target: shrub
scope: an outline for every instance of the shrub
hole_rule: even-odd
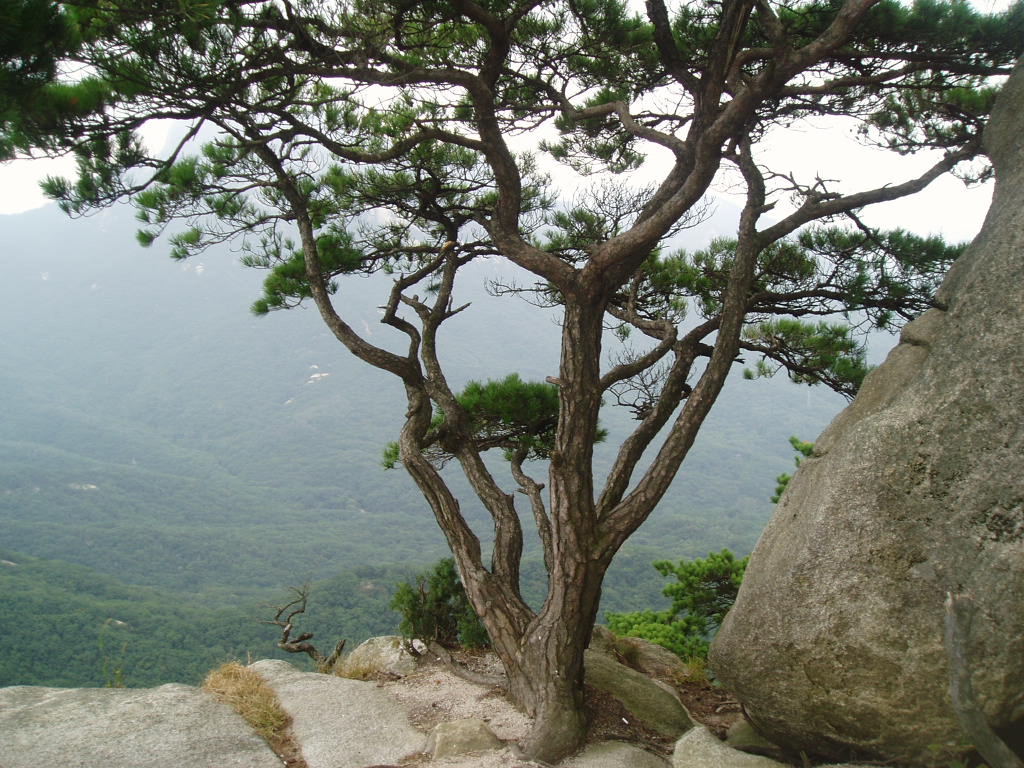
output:
[[[476,613],[470,604],[452,558],[445,558],[438,562],[431,571],[418,575],[415,586],[407,582],[400,583],[390,606],[403,615],[400,630],[404,636],[437,642],[446,647],[462,646],[472,648],[490,647],[490,637]]]
[[[667,585],[662,592],[673,600],[671,607],[663,611],[648,610],[628,613],[610,613],[606,616],[610,629],[619,636],[640,637],[664,646],[684,659],[706,659],[711,639],[735,600],[748,559],[737,560],[729,550],[723,549],[721,553],[709,553],[707,558],[682,561],[675,565],[667,561],[654,562],[654,567],[664,576],[675,576],[676,582]]]
[[[803,457],[810,457],[813,453],[814,443],[803,441],[794,436],[791,436],[788,440],[798,455],[794,459],[796,467],[799,467]],[[775,494],[771,497],[771,501],[776,504],[780,501],[782,495],[786,489],[792,477],[790,473],[783,473],[776,478],[776,484]]]

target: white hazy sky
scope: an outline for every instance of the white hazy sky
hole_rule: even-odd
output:
[[[844,123],[832,121],[818,126],[780,132],[758,148],[758,156],[775,170],[790,170],[800,179],[812,179],[816,176],[837,180],[836,189],[851,192],[912,178],[933,162],[936,157],[900,158],[891,153],[861,146]],[[931,185],[926,191],[903,200],[870,208],[864,217],[872,224],[883,227],[903,227],[922,234],[940,234],[952,240],[969,240],[978,232],[991,199],[991,184],[967,190],[959,180],[947,176]],[[15,214],[50,204],[39,189],[39,182],[48,175],[74,177],[74,162],[69,158],[13,161],[0,165],[0,214]],[[147,126],[144,138],[151,149],[163,147],[169,132],[168,124]],[[974,0],[974,6],[989,13],[1007,8],[1010,0]],[[656,157],[649,164],[656,178],[658,161]],[[723,184],[717,191],[728,198],[728,191]]]
[[[41,181],[48,176],[60,176],[75,178],[75,163],[71,157],[54,159],[46,158],[16,160],[0,164],[0,214],[15,214],[34,209],[52,203],[43,194],[39,187]],[[160,121],[146,127],[143,134],[147,147],[151,151],[159,151],[163,149],[170,129],[169,121]]]
[[[834,121],[829,124],[780,132],[757,148],[757,155],[775,170],[789,170],[802,180],[813,180],[815,176],[836,180],[835,188],[846,193],[911,179],[933,162],[937,156],[902,158],[889,152],[865,147],[856,141],[848,127]],[[957,179],[947,176],[931,184],[924,192],[896,202],[871,207],[865,211],[865,217],[871,224],[886,228],[902,227],[923,234],[940,234],[951,240],[969,240],[978,232],[990,202],[992,190],[990,184],[968,189]],[[13,161],[0,166],[0,214],[15,214],[50,204],[39,189],[39,181],[47,175],[74,176],[74,162],[68,158]],[[168,132],[167,126],[157,126],[147,131],[146,142],[152,148],[162,147]],[[717,193],[727,198],[733,197],[724,181],[717,186]],[[652,180],[657,177],[658,157],[650,161]],[[563,184],[570,183],[571,174],[555,174]],[[781,206],[772,212],[773,217],[784,212]]]

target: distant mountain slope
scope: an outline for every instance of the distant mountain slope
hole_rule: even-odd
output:
[[[109,617],[92,598],[109,592],[100,576],[115,577],[120,589],[160,588],[141,599],[212,611],[237,630],[241,649],[249,631],[239,629],[237,609],[307,580],[343,579],[321,591],[324,606],[336,605],[351,575],[363,567],[405,574],[434,562],[446,552],[444,539],[406,473],[381,469],[381,450],[400,428],[405,403],[398,381],[355,360],[326,332],[315,312],[301,309],[256,319],[247,308],[259,294],[261,274],[235,265],[231,252],[209,253],[200,262],[172,263],[157,245],[149,252],[134,245],[131,211],[120,207],[90,220],[71,222],[52,207],[1,219],[0,298],[0,543],[24,557],[48,558],[49,564],[32,566],[58,588],[67,577],[77,585],[60,598],[30,588],[38,601],[16,605],[33,612],[52,598],[57,613],[38,613],[48,632],[68,640],[75,632],[53,622],[81,608],[80,632]],[[780,381],[744,381],[736,371],[664,502],[622,551],[605,584],[605,607],[623,611],[658,598],[663,580],[648,564],[654,559],[692,557],[725,547],[749,552],[770,512],[775,476],[792,468],[789,434],[812,440],[844,402],[837,395]],[[513,298],[495,299],[482,290],[487,278],[506,274],[498,261],[473,266],[456,297],[474,305],[452,322],[440,345],[455,384],[516,372],[535,380],[557,372],[558,328],[554,317]],[[339,300],[348,314],[380,343],[387,343],[387,329],[377,323],[386,276],[343,285]],[[632,423],[626,413],[609,405],[602,418],[611,438],[597,450],[598,477],[611,466],[615,447]],[[482,511],[451,467],[452,484],[485,540],[489,537]],[[526,569],[534,595],[544,582],[535,554]],[[92,568],[90,580],[72,576],[72,567],[56,560]],[[35,665],[20,650],[14,662],[0,646],[3,663]],[[372,610],[395,624],[379,594]],[[24,581],[3,596],[5,611]],[[319,621],[336,626],[325,606]]]
[[[0,219],[8,246],[1,257],[6,278],[0,290],[1,355],[0,390],[7,408],[0,425],[0,450],[5,459],[0,490],[0,522],[11,537],[7,543],[28,552],[106,567],[138,583],[199,587],[227,583],[240,588],[257,578],[249,562],[265,563],[265,582],[280,579],[281,564],[324,577],[340,562],[404,561],[418,552],[425,561],[444,551],[443,541],[408,477],[379,468],[380,449],[398,433],[404,404],[397,381],[350,358],[310,311],[300,310],[254,319],[246,309],[259,290],[260,273],[234,266],[230,253],[211,254],[200,263],[173,264],[158,249],[143,251],[132,240],[134,224],[123,207],[87,221],[70,221],[51,208]],[[788,434],[813,437],[841,404],[840,397],[779,382],[746,382],[737,377],[724,394],[662,508],[637,535],[637,544],[655,546],[666,554],[702,554],[707,547],[750,548],[771,507],[767,500],[775,475],[789,467]],[[538,379],[557,370],[557,327],[552,317],[514,299],[493,299],[468,282],[459,296],[475,302],[441,342],[457,382],[517,371]],[[376,323],[382,280],[359,280],[342,288],[341,303],[379,339],[388,330]],[[598,463],[609,467],[615,442],[631,423],[623,410],[609,407],[604,418],[612,437],[598,452]],[[77,530],[104,530],[125,544],[123,557],[82,547]],[[495,271],[496,264],[476,266],[480,284]],[[149,551],[130,562],[149,530]]]

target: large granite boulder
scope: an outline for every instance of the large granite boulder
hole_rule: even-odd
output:
[[[418,658],[409,651],[408,642],[400,636],[380,636],[370,638],[355,648],[352,652],[341,659],[336,668],[337,672],[343,676],[364,679],[382,674],[404,677],[416,671]],[[422,652],[426,647],[418,641],[412,641],[417,643],[416,651]]]
[[[217,766],[221,768],[280,768],[282,762],[246,722],[229,707],[202,690],[181,684],[168,684],[153,689],[63,688],[24,686],[0,688],[0,764],[5,768],[180,768],[184,766]]]
[[[773,741],[825,757],[865,756],[944,765],[966,742],[952,708],[943,631],[946,593],[971,593],[977,610],[965,634],[973,687],[987,721],[1005,738],[1024,731],[1024,319],[1024,66],[1020,63],[999,100],[986,135],[986,148],[998,172],[994,200],[980,235],[949,273],[938,296],[946,310],[931,309],[904,329],[900,343],[865,382],[857,398],[818,439],[814,456],[803,462],[756,547],[737,600],[711,649],[711,663],[718,678],[742,700],[749,718]]]

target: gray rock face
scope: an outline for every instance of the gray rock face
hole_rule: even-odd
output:
[[[713,644],[711,662],[716,674],[743,702],[752,721],[775,742],[839,760],[858,755],[945,764],[963,738],[952,708],[943,636],[944,602],[947,592],[971,592],[977,611],[966,633],[973,686],[989,723],[1004,735],[1024,730],[1024,321],[1024,66],[1021,62],[1000,98],[986,135],[986,147],[998,171],[995,197],[982,231],[949,273],[938,296],[948,310],[931,310],[905,328],[899,345],[865,382],[858,397],[817,440],[815,456],[803,461],[753,554],[739,597]]]
[[[693,722],[677,697],[669,688],[595,650],[586,650],[585,655],[585,682],[613,696],[621,702],[625,708],[650,728],[668,737],[677,737],[693,726]]]
[[[321,674],[303,672],[284,661],[264,660],[251,665],[275,691],[283,707],[293,719],[292,728],[294,738],[299,743],[309,768],[362,768],[369,765],[396,763],[403,757],[423,751],[427,738],[411,726],[401,704],[373,683]]]
[[[236,712],[197,688],[175,683],[151,689],[65,689],[21,686],[0,689],[0,764],[5,768],[177,768],[184,766],[216,766],[220,768],[280,768],[281,762]]]

